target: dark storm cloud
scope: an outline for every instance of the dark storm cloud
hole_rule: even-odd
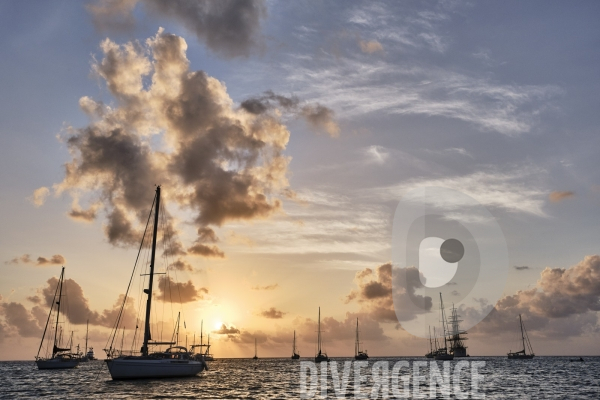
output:
[[[205,43],[212,51],[224,57],[249,56],[253,50],[260,50],[263,46],[264,39],[261,33],[261,23],[266,18],[267,12],[264,0],[206,0],[202,1],[190,0],[103,0],[87,6],[88,10],[92,15],[95,28],[105,31],[115,30],[120,31],[131,29],[136,25],[133,10],[137,4],[141,4],[145,10],[158,17],[165,17],[181,24],[189,31],[195,34],[198,40]]]
[[[54,255],[48,258],[46,257],[40,256],[34,261],[29,254],[25,254],[21,256],[13,258],[12,260],[5,262],[5,264],[17,264],[21,263],[26,264],[34,264],[39,266],[50,265],[63,265],[67,263],[65,257],[59,254]]]
[[[273,319],[281,319],[286,313],[276,309],[277,308],[271,307],[270,309],[266,310],[260,312],[260,315],[266,318]]]
[[[196,288],[192,281],[190,280],[184,283],[176,282],[170,277],[161,276],[158,281],[159,297],[160,300],[178,303],[185,303],[204,299],[204,295],[208,294],[208,289],[204,288]]]
[[[346,298],[346,303],[356,300],[362,306],[361,312],[371,315],[375,320],[383,322],[398,322],[399,316],[403,322],[415,318],[414,312],[404,311],[399,308],[397,313],[394,307],[394,300],[392,296],[392,267],[391,263],[386,263],[379,266],[375,269],[367,268],[357,273],[355,279],[358,289],[353,289]],[[401,282],[397,282],[396,304],[400,305],[412,301],[408,296],[416,297],[421,299],[426,310],[430,309],[432,305],[432,301],[430,297],[424,297],[414,294],[415,289],[420,287],[419,270],[413,267],[406,268],[405,274],[398,274],[397,279],[406,279],[407,283]]]
[[[277,109],[305,119],[311,128],[316,131],[323,131],[335,137],[339,134],[339,127],[335,119],[335,112],[329,108],[317,103],[311,104],[300,105],[300,99],[295,96],[288,97],[276,94],[270,90],[265,92],[260,96],[251,98],[246,100],[241,103],[241,108],[254,115],[259,115],[273,109]]]
[[[93,65],[93,70],[105,83],[117,103],[109,107],[88,97],[80,98],[80,107],[91,119],[90,125],[83,128],[68,128],[65,140],[71,155],[71,161],[66,164],[64,181],[55,186],[57,194],[67,190],[73,198],[72,216],[87,220],[98,215],[106,215],[105,231],[108,241],[114,245],[138,245],[153,197],[155,184],[166,183],[163,192],[164,202],[191,211],[190,221],[198,228],[198,238],[188,250],[191,254],[209,257],[224,257],[216,243],[218,239],[209,225],[218,226],[232,220],[248,220],[268,217],[282,207],[278,195],[284,195],[288,185],[286,174],[289,158],[283,154],[289,139],[289,132],[277,115],[270,113],[255,115],[236,108],[223,83],[201,71],[190,71],[186,55],[187,43],[180,37],[161,31],[143,44],[135,42],[119,45],[107,39],[100,44],[104,57]],[[177,240],[178,234],[175,226],[168,226],[176,256],[186,255],[185,247]],[[81,194],[89,194],[92,213],[82,213],[78,200]]]

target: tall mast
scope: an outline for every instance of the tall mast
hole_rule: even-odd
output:
[[[428,329],[429,327],[429,338],[430,348],[430,352],[434,351],[433,350],[432,343],[431,332],[431,328],[429,325]]]
[[[318,353],[320,356],[321,352],[321,339],[320,322],[320,308],[319,306],[318,317]]]
[[[522,336],[523,350],[524,354],[526,354],[525,340],[524,336],[523,327],[522,321],[521,314],[519,314],[520,326]]]
[[[60,275],[59,285],[60,289],[59,290],[59,298],[57,302],[56,303],[58,307],[57,308],[57,313],[55,329],[54,340],[53,350],[52,357],[54,357],[56,353],[58,348],[57,343],[57,335],[59,320],[60,310],[60,306],[62,295],[62,291],[64,272],[64,267],[62,267],[61,276]]]
[[[355,356],[358,355],[360,349],[359,346],[359,336],[358,323],[358,319],[357,317],[356,324],[356,335],[355,352]]]
[[[200,346],[203,346],[203,320],[201,320],[201,331],[200,342]]]
[[[85,350],[87,354],[88,348],[88,341],[89,325],[89,318],[86,322],[86,333]]]
[[[296,352],[296,334],[294,329],[293,349],[293,354],[297,353]]]
[[[441,291],[440,294],[440,300],[442,317],[442,321],[444,338],[444,344],[446,349],[447,349],[446,326],[445,316],[443,303]]]
[[[144,342],[141,351],[144,356],[148,355],[148,343],[151,338],[150,325],[151,305],[152,299],[153,281],[155,257],[158,224],[159,220],[160,198],[160,186],[157,186],[155,200],[155,210],[153,232],[151,255],[149,284],[148,289],[144,289],[144,292],[148,295],[147,302],[145,319]]]
[[[256,359],[257,355],[257,340],[255,336],[255,356],[254,356]]]

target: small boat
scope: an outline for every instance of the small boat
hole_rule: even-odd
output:
[[[77,367],[80,362],[80,357],[76,354],[72,353],[71,349],[72,341],[72,335],[67,347],[61,349],[62,331],[59,335],[59,323],[61,304],[63,301],[62,296],[65,268],[63,267],[58,281],[56,290],[53,298],[52,303],[38,352],[36,356],[36,363],[39,369],[68,369]],[[40,357],[40,353],[44,344],[44,339],[52,340],[52,348],[51,357],[48,350],[47,357]],[[56,305],[56,319],[54,327],[54,334],[52,338],[46,336],[53,311]]]
[[[358,323],[358,319],[357,317],[356,326],[356,331],[355,352],[355,360],[365,360],[369,358],[369,357],[366,350],[365,351],[361,351],[360,347],[359,334]]]
[[[203,343],[203,321],[201,321],[201,327],[200,344],[196,345],[195,342],[191,347],[191,351],[193,352],[195,348],[200,347],[200,353],[194,355],[194,358],[198,360],[210,361],[214,361],[214,358],[212,354],[210,354],[210,335],[208,335],[208,343],[206,344]],[[206,348],[204,351],[204,346]]]
[[[206,369],[206,362],[202,359],[194,359],[193,353],[183,346],[178,346],[175,340],[168,342],[153,341],[151,337],[151,315],[153,295],[153,285],[155,273],[155,259],[157,236],[159,221],[161,187],[157,186],[152,208],[148,218],[149,223],[154,210],[154,222],[152,228],[152,240],[148,279],[148,287],[142,291],[147,295],[145,315],[143,343],[139,353],[126,355],[119,351],[113,346],[122,314],[120,313],[108,343],[105,351],[107,355],[106,364],[113,380],[151,378],[184,377],[194,376]],[[170,346],[166,350],[150,352],[150,346],[162,346],[164,345]],[[150,224],[148,223],[142,238],[142,242],[140,246],[140,253],[144,247],[144,239]],[[124,297],[123,308],[127,299],[129,287]]]
[[[519,314],[520,327],[521,331],[522,341],[522,345],[523,349],[519,351],[515,352],[509,352],[507,355],[509,359],[533,359],[535,355],[533,352],[532,347],[523,324],[521,314]],[[528,355],[527,350],[530,350]]]
[[[81,362],[85,362],[89,361],[96,360],[94,352],[92,347],[88,348],[88,344],[89,324],[89,320],[87,320],[86,325],[86,331],[85,344],[84,351],[88,351],[85,355],[81,354]]]
[[[573,362],[585,362],[585,360],[581,357],[578,359],[571,359],[568,361]]]
[[[257,340],[255,337],[255,354],[253,358],[253,360],[258,360],[257,351]]]
[[[454,355],[448,352],[447,335],[448,337],[447,329],[446,325],[447,325],[443,301],[442,299],[442,295],[440,292],[440,305],[442,324],[444,339],[444,348],[438,348],[434,357],[435,360],[454,360]]]
[[[315,356],[315,362],[318,363],[325,361],[325,362],[329,361],[329,359],[326,353],[322,352],[322,342],[320,326],[320,308],[319,306],[318,321],[318,351],[316,355]]]
[[[299,353],[297,352],[296,343],[296,334],[294,330],[293,346],[293,350],[292,354],[291,359],[299,359],[300,357]]]
[[[431,334],[431,328],[429,325],[429,337],[430,351],[427,353],[425,355],[426,358],[434,358],[435,356],[435,352],[433,348]]]
[[[94,351],[92,347],[91,346],[86,354],[86,357],[89,361],[96,360]]]

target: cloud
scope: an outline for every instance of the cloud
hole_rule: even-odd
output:
[[[427,179],[412,179],[402,183],[380,188],[372,188],[365,192],[366,196],[382,201],[396,201],[409,191],[419,187],[436,186],[448,188],[458,191],[472,197],[485,207],[500,208],[510,212],[517,212],[530,214],[542,217],[548,216],[543,209],[545,202],[544,198],[547,192],[541,188],[537,187],[536,181],[544,171],[524,167],[516,171],[481,171],[466,175]],[[457,210],[464,206],[459,199],[449,198],[442,199],[432,199],[436,206],[442,207],[448,211]]]
[[[503,297],[495,306],[493,311],[479,324],[475,327],[474,332],[481,334],[492,332],[504,332],[508,329],[516,329],[517,325],[518,315],[522,314],[529,331],[536,331],[538,335],[550,337],[554,336],[559,337],[579,335],[587,331],[596,330],[597,313],[600,309],[600,256],[596,255],[587,256],[577,264],[569,268],[545,268],[541,273],[539,280],[534,288],[519,291],[515,294]],[[465,309],[460,312],[466,317],[478,310]]]
[[[279,286],[277,283],[275,284],[267,285],[263,286],[255,285],[257,286],[252,286],[252,290],[274,290],[278,288]]]
[[[550,201],[556,203],[575,196],[575,193],[571,191],[554,191],[550,193],[548,197],[549,197]]]
[[[379,164],[384,164],[390,155],[389,151],[385,147],[376,145],[372,145],[367,148],[365,152],[369,160],[374,163]]]
[[[72,279],[64,279],[63,284],[63,294],[67,300],[66,316],[71,323],[76,324],[84,324],[89,320],[89,324],[107,327],[113,327],[119,313],[124,300],[124,295],[120,295],[117,300],[110,309],[105,309],[100,312],[90,309],[89,300],[85,297],[83,289],[77,282]],[[121,326],[135,326],[137,314],[133,298],[129,297],[125,305],[121,319]],[[48,308],[52,305],[52,301],[56,292],[58,282],[58,278],[52,277],[47,281],[47,285],[38,291],[44,301],[44,305]]]
[[[415,311],[411,308],[402,309],[402,304],[410,304],[416,299],[422,303],[424,311],[432,308],[432,298],[415,294],[415,289],[421,287],[421,280],[425,280],[420,275],[419,270],[414,267],[406,268],[404,272],[392,274],[392,266],[389,262],[381,265],[374,269],[366,268],[356,273],[355,280],[358,288],[351,291],[345,299],[346,303],[357,301],[361,306],[361,312],[380,322],[399,322],[412,320],[415,316]],[[393,294],[392,283],[397,290]]]
[[[300,102],[299,98],[294,96],[288,97],[276,94],[271,91],[266,91],[260,96],[247,99],[241,103],[241,108],[254,115],[260,115],[272,110],[280,111],[284,111],[295,116],[303,117],[312,129],[317,132],[324,131],[334,138],[339,135],[340,129],[335,119],[335,112],[327,107],[317,103],[311,103],[300,106]]]
[[[374,40],[371,41],[359,40],[358,44],[362,52],[367,54],[371,54],[379,52],[383,52],[383,46],[378,41]]]
[[[69,127],[64,138],[72,159],[65,165],[65,179],[54,186],[56,193],[68,192],[75,200],[88,193],[95,212],[105,215],[105,232],[109,243],[119,246],[137,246],[152,203],[153,187],[160,182],[167,183],[162,193],[165,204],[189,210],[187,222],[198,227],[198,237],[188,251],[193,254],[210,257],[223,257],[209,226],[219,226],[230,221],[266,218],[281,209],[280,195],[284,195],[288,185],[287,168],[290,158],[283,154],[289,139],[289,132],[276,113],[253,114],[234,106],[223,83],[201,71],[191,71],[186,55],[187,45],[183,38],[160,31],[143,44],[133,41],[120,46],[106,38],[100,45],[104,57],[93,65],[93,72],[105,82],[116,103],[110,106],[84,96],[79,104],[91,121],[88,126],[81,128]],[[184,247],[176,240],[178,232],[167,218],[168,227],[180,255],[185,254]],[[92,217],[91,213],[85,213],[74,207],[71,214],[80,218]]]
[[[20,303],[11,302],[9,303],[0,303],[0,312],[4,317],[8,325],[16,329],[20,337],[41,337],[42,329],[38,324],[34,316]]]
[[[225,324],[221,324],[223,325],[217,330],[213,330],[213,333],[223,335],[236,335],[240,333],[240,330],[233,326],[229,327],[228,328]]]
[[[277,308],[271,307],[270,309],[266,310],[260,312],[260,315],[266,318],[273,319],[281,319],[286,313],[276,309]]]
[[[178,259],[169,266],[171,268],[181,271],[193,271],[193,267],[189,263],[182,259]]]
[[[26,264],[34,264],[39,266],[50,265],[65,265],[66,261],[65,257],[59,254],[56,254],[49,258],[40,256],[34,261],[29,254],[25,254],[21,256],[13,258],[12,260],[5,262],[5,264],[17,264],[21,263]]]
[[[58,254],[57,255],[53,255],[50,259],[48,259],[44,257],[38,257],[36,263],[38,265],[62,265],[66,264],[66,260],[62,255]]]
[[[530,268],[527,266],[516,266],[515,264],[514,269],[521,271],[522,270],[527,270]]]
[[[146,11],[158,17],[174,20],[196,35],[197,39],[218,55],[229,58],[242,56],[247,57],[256,49],[260,50],[264,46],[261,31],[261,24],[267,14],[265,0],[209,0],[201,1],[171,0],[167,1],[155,0],[104,0],[88,5],[87,9],[91,13],[95,27],[103,31],[124,31],[132,29],[136,24],[134,10],[137,4],[142,4]]]
[[[40,187],[33,192],[32,196],[28,198],[36,207],[39,207],[43,205],[46,199],[50,192],[49,188],[45,187]]]
[[[190,280],[184,283],[175,282],[170,276],[161,276],[158,281],[158,286],[160,299],[164,301],[186,303],[198,300],[202,300],[207,293],[208,295],[208,289],[204,288],[196,288],[192,281]]]

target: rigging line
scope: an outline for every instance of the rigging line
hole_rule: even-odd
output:
[[[114,327],[115,332],[112,336],[112,342],[110,339],[110,335],[105,347],[108,346],[109,341],[111,344],[110,348],[112,349],[112,345],[114,344],[114,340],[117,332],[118,332],[118,327],[127,299],[129,291],[135,272],[137,265],[138,260],[144,241],[145,235],[144,235],[140,244],[136,258],[133,271],[129,281],[122,305],[118,315],[117,320]],[[146,225],[145,232],[147,230],[150,219],[152,215],[152,211],[156,202],[156,196],[155,194],[151,209],[148,218]]]
[[[169,248],[172,248],[172,242],[171,240],[173,235],[169,228],[169,226],[166,222],[165,212],[163,210],[162,215],[164,219],[163,222],[164,230],[166,234],[163,238],[163,246],[164,248],[167,244]],[[180,307],[180,311],[184,316],[184,322],[185,320],[185,314],[183,311],[183,304],[181,296],[181,286],[178,282],[177,270],[173,269],[175,276],[175,281],[178,293]],[[169,252],[164,251],[165,257],[167,258],[167,262],[165,265],[169,266],[168,259]],[[164,207],[164,204],[161,204],[161,207]],[[172,304],[172,299],[171,302]]]
[[[52,314],[52,309],[53,309],[56,298],[56,294],[58,293],[58,285],[57,285],[53,299],[51,308],[46,324],[40,345],[36,358],[36,360],[39,356],[39,354],[43,345],[45,336],[50,318]]]

